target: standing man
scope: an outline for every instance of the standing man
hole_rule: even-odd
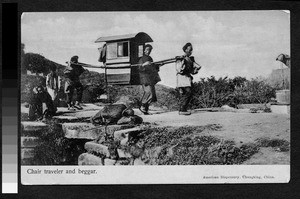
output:
[[[186,43],[183,47],[184,55],[179,58],[176,62],[177,80],[177,87],[179,91],[180,95],[179,104],[179,115],[189,115],[192,113],[191,112],[187,110],[190,101],[192,96],[192,89],[193,85],[192,81],[193,79],[192,75],[197,74],[201,67],[201,66],[197,67],[195,63],[194,57],[191,56],[193,50],[192,45],[191,43]]]
[[[161,81],[159,74],[158,75],[159,69],[159,65],[153,64],[153,60],[150,56],[150,54],[153,48],[150,44],[146,44],[145,47],[144,51],[144,55],[140,58],[138,63],[140,64],[139,69],[140,79],[140,83],[142,86],[143,91],[143,95],[141,99],[141,105],[140,109],[143,114],[148,115],[149,106],[151,102],[156,102],[157,100],[155,88],[155,84]]]
[[[73,56],[70,61],[69,66],[68,65],[64,72],[66,79],[65,88],[65,92],[67,95],[67,99],[68,109],[71,110],[75,110],[74,108],[81,110],[83,109],[80,104],[82,99],[83,90],[83,86],[80,81],[79,77],[85,70],[82,66],[82,65],[78,63],[78,56]],[[73,99],[74,89],[76,89],[77,93],[76,101],[74,104],[72,100]]]
[[[57,97],[60,87],[60,82],[61,78],[57,75],[56,69],[57,69],[56,65],[52,65],[50,68],[50,72],[46,77],[46,85],[47,91],[50,95],[55,105],[56,107],[58,103],[58,101]]]

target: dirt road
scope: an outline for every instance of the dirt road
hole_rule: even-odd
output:
[[[221,128],[217,130],[208,130],[204,132],[204,134],[218,137],[225,140],[233,140],[238,145],[246,143],[253,143],[260,138],[266,138],[271,140],[278,139],[290,142],[290,116],[287,114],[261,113],[247,113],[225,112],[208,112],[198,111],[189,116],[178,115],[178,112],[172,112],[143,116],[144,122],[154,123],[160,126],[202,126],[210,124],[217,124],[221,126]],[[288,152],[277,151],[275,147],[262,147],[258,153],[244,163],[245,164],[289,164],[290,156],[289,150]]]

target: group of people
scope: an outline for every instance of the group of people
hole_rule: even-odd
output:
[[[188,109],[189,104],[192,96],[193,79],[192,75],[197,74],[201,67],[196,65],[194,58],[190,55],[192,55],[193,48],[191,43],[186,43],[183,47],[184,55],[177,57],[176,63],[176,67],[177,75],[176,73],[177,81],[177,88],[180,94],[179,107],[179,115],[189,115],[192,113]],[[149,106],[151,102],[156,102],[157,100],[155,89],[155,84],[161,81],[159,74],[158,75],[160,65],[153,64],[153,59],[149,56],[153,48],[148,43],[145,47],[144,54],[139,60],[140,83],[143,89],[143,94],[141,100],[141,104],[140,111],[146,115],[148,115]]]
[[[56,65],[52,65],[50,69],[50,73],[46,77],[46,89],[42,86],[38,86],[34,87],[29,103],[29,120],[44,120],[51,117],[55,115],[59,101],[58,96],[59,92],[61,88],[61,78],[57,74],[57,69]],[[70,64],[66,68],[64,72],[65,80],[64,92],[67,97],[67,105],[69,110],[82,110],[81,102],[83,91],[83,86],[80,81],[80,75],[86,70],[82,66],[78,61],[78,56],[73,56],[70,61]],[[77,99],[73,100],[74,90],[78,91],[77,92],[76,98]],[[46,106],[43,109],[43,104]]]
[[[58,94],[61,88],[61,79],[57,74],[55,64],[50,68],[50,72],[46,78],[46,89],[42,86],[38,86],[33,89],[33,95],[29,103],[29,120],[41,120],[54,115],[57,110],[58,99]],[[197,67],[194,58],[190,55],[192,55],[193,48],[191,43],[186,43],[183,47],[184,55],[177,57],[176,61],[177,81],[177,87],[180,93],[179,108],[179,115],[189,115],[192,113],[187,109],[192,96],[192,85],[193,87],[192,79],[193,79],[192,75],[197,74],[201,67]],[[161,64],[154,64],[150,54],[153,48],[149,43],[145,47],[143,55],[139,60],[139,71],[140,83],[143,90],[143,94],[140,101],[141,102],[140,111],[147,116],[149,113],[149,104],[157,101],[155,86],[161,80],[159,74],[158,74]],[[78,62],[78,56],[73,56],[70,60],[69,64],[64,71],[64,75],[66,80],[64,88],[64,92],[67,97],[67,105],[69,110],[79,110],[83,109],[81,105],[83,90],[83,86],[80,81],[80,76],[85,70],[82,66],[82,64]],[[73,100],[75,89],[77,93],[76,98],[77,99]],[[43,112],[43,102],[46,106],[46,110]]]

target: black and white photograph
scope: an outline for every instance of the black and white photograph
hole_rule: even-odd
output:
[[[22,184],[92,184],[187,183],[265,183],[288,182],[290,177],[290,72],[291,65],[290,38],[290,12],[286,10],[247,10],[221,11],[121,11],[97,12],[23,12],[21,18],[21,76],[20,94],[21,124],[21,150]]]

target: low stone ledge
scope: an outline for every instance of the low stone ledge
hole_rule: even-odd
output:
[[[32,121],[24,121],[22,122],[21,123],[22,130],[23,132],[26,131],[43,131],[47,129],[48,127],[48,125],[42,122]]]
[[[117,140],[121,140],[129,136],[131,136],[131,134],[136,133],[142,131],[142,128],[138,127],[134,127],[136,128],[132,128],[121,130],[115,131],[114,134],[114,138]]]
[[[106,158],[105,160],[104,158],[104,165],[107,166],[115,166],[115,165],[117,161],[115,160],[110,159]]]
[[[53,117],[52,119],[59,123],[74,122],[78,122],[81,120],[77,117],[73,116],[53,116]]]
[[[125,152],[125,151],[121,149],[117,149],[118,154],[119,158],[131,158],[133,157],[129,154],[131,153]]]
[[[34,149],[32,148],[22,148],[21,151],[21,158],[24,159],[30,159],[34,157]]]
[[[82,166],[85,165],[103,165],[103,160],[101,158],[91,154],[87,153],[85,153],[81,154],[78,158],[78,165]]]
[[[101,136],[104,136],[105,134],[112,135],[115,131],[132,127],[132,125],[118,125],[98,126],[94,126],[93,124],[89,123],[62,123],[62,128],[64,132],[66,138],[83,139],[90,139],[92,140],[97,139]]]
[[[32,147],[36,147],[38,144],[38,140],[40,140],[36,137],[21,137],[21,147],[31,148]]]
[[[110,155],[109,151],[107,146],[93,142],[86,142],[84,148],[90,153],[94,153],[104,155],[105,157],[109,157]]]

